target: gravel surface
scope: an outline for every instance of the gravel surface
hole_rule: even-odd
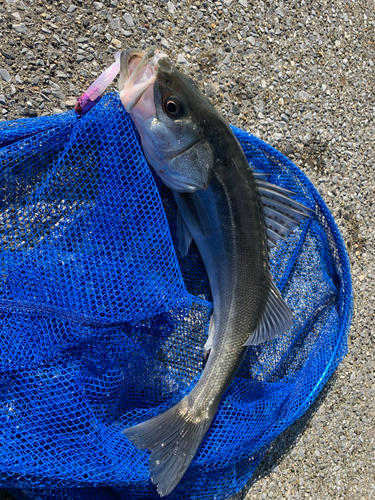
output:
[[[120,48],[157,46],[162,48],[190,74],[232,124],[242,127],[271,144],[291,158],[315,184],[331,210],[346,242],[352,266],[355,298],[355,312],[349,340],[349,354],[308,413],[280,436],[257,470],[243,497],[247,500],[273,498],[352,499],[375,499],[375,437],[374,428],[375,394],[373,334],[375,295],[375,277],[373,209],[375,186],[373,179],[375,113],[374,92],[374,41],[375,5],[373,0],[264,2],[260,0],[176,1],[150,3],[110,0],[101,2],[82,0],[67,1],[0,0],[0,116],[5,120],[56,113],[73,108],[76,100],[103,69],[113,62],[113,53]]]

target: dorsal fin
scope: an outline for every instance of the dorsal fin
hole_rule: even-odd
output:
[[[267,198],[267,199],[276,201],[282,204],[284,210],[289,210],[292,214],[296,210],[303,213],[308,214],[312,213],[312,210],[297,201],[290,198],[294,193],[286,190],[278,189],[276,185],[275,188],[269,183],[262,182],[257,184],[258,188],[262,198]]]
[[[277,240],[282,239],[284,239],[290,235],[292,231],[288,228],[278,222],[267,217],[265,217],[265,223],[267,230],[267,234],[270,229],[273,232],[269,234],[273,235],[272,236],[276,235]]]
[[[253,173],[261,199],[265,220],[266,230],[268,242],[268,251],[274,248],[279,240],[287,238],[298,224],[307,218],[314,217],[314,211],[290,197],[296,194],[291,191],[270,183],[266,180],[271,174]]]
[[[271,174],[260,172],[253,172],[254,177],[257,183],[261,181],[267,181],[267,179]]]
[[[292,219],[286,215],[266,205],[263,205],[263,208],[264,216],[272,221],[275,221],[287,228],[291,231],[298,225],[298,221],[296,221]]]
[[[273,231],[271,228],[267,227],[266,226],[267,241],[269,250],[274,247],[275,247],[277,243],[280,239],[284,239],[285,237]]]
[[[250,336],[244,345],[246,346],[253,345],[257,345],[276,338],[291,328],[293,324],[293,315],[291,311],[273,282],[270,276],[271,284],[267,304],[260,321],[255,331]]]
[[[296,225],[301,221],[311,216],[310,215],[301,211],[297,208],[267,197],[261,196],[261,200],[264,207],[270,208],[275,211],[283,215],[287,216],[290,220],[294,221],[294,224]]]

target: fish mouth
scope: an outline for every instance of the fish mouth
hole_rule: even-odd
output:
[[[122,103],[128,113],[132,113],[135,107],[149,88],[155,83],[158,69],[158,63],[160,59],[167,58],[166,54],[155,49],[151,49],[146,52],[135,50],[124,51],[121,55],[121,76],[119,85],[120,97]]]

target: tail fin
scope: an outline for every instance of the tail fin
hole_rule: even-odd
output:
[[[161,497],[168,495],[177,485],[191,462],[212,421],[212,417],[196,418],[189,414],[189,407],[186,397],[167,411],[144,422],[124,430],[122,433],[140,449],[150,449],[151,453],[149,465],[151,480],[157,486],[157,490]]]

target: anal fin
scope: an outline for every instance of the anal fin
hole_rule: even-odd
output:
[[[213,343],[215,328],[213,314],[212,314],[210,319],[208,337],[204,347],[205,349],[205,351],[210,351],[213,345]]]

